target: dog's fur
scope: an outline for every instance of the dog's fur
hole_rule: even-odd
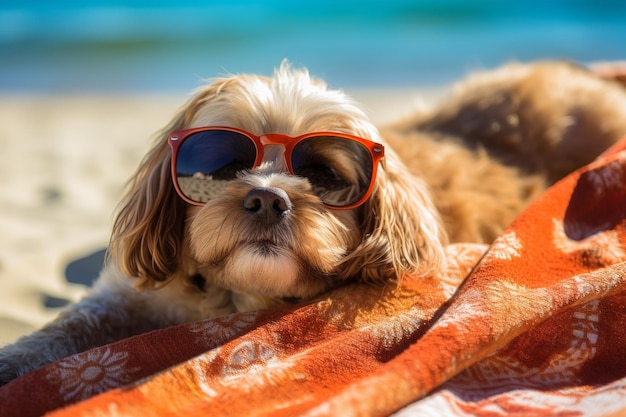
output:
[[[329,90],[321,80],[311,79],[305,70],[294,70],[284,63],[271,78],[249,75],[225,77],[198,91],[157,138],[156,146],[146,155],[132,181],[114,226],[107,265],[87,298],[67,309],[48,326],[0,350],[0,384],[62,357],[135,334],[180,323],[310,299],[347,281],[393,283],[406,274],[424,275],[439,272],[444,266],[443,246],[449,241],[491,242],[531,200],[553,182],[590,161],[626,133],[626,94],[620,85],[602,79],[580,67],[564,63],[540,63],[528,65],[516,64],[473,76],[456,88],[454,95],[431,110],[417,113],[379,132],[360,109],[339,91]],[[256,134],[280,133],[294,136],[315,131],[339,131],[386,144],[386,154],[372,195],[363,206],[350,210],[332,210],[322,205],[305,179],[287,175],[280,147],[270,148],[261,167],[236,179],[224,192],[203,206],[190,206],[178,197],[172,183],[167,135],[170,131],[210,125],[233,126]],[[291,204],[286,216],[270,224],[257,221],[241,207],[247,194],[262,186],[283,190]],[[392,149],[402,149],[401,157]]]

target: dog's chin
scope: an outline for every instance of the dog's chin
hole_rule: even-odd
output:
[[[328,289],[332,286],[332,272],[318,270],[288,248],[283,247],[270,241],[256,241],[241,244],[234,248],[222,262],[208,266],[200,266],[206,273],[214,284],[241,293],[260,295],[271,298],[284,299],[309,299]]]

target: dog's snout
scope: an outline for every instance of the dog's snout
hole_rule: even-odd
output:
[[[243,203],[244,209],[258,220],[270,224],[278,222],[283,217],[292,209],[292,204],[286,192],[282,189],[271,187],[266,188],[256,188],[250,191],[246,196]]]

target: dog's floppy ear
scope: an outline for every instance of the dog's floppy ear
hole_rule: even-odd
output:
[[[186,204],[176,193],[171,176],[171,150],[166,140],[170,132],[186,128],[200,107],[219,93],[220,83],[216,83],[201,90],[187,102],[169,124],[157,136],[155,145],[142,161],[129,184],[129,190],[121,202],[118,215],[114,223],[108,254],[109,261],[117,265],[124,274],[141,279],[140,286],[149,287],[161,281],[165,281],[178,269],[183,249],[183,238]]]
[[[384,164],[379,169],[376,187],[371,196],[363,207],[363,241],[345,261],[343,274],[347,277],[356,277],[363,281],[381,282],[391,279],[401,279],[404,274],[425,275],[442,270],[445,263],[444,246],[447,240],[441,221],[424,182],[410,174],[391,149],[387,148]]]

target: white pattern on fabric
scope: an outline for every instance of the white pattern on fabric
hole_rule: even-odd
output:
[[[69,357],[59,362],[52,372],[47,375],[47,380],[51,383],[57,385],[64,400],[82,400],[97,394],[126,384],[132,380],[132,375],[139,371],[139,367],[131,368],[126,367],[129,357],[128,352],[114,352],[108,347],[102,347]]]
[[[223,342],[230,340],[244,333],[257,319],[258,312],[251,312],[249,313],[236,313],[222,318],[209,320],[193,323],[190,327],[190,331],[196,335],[196,343],[200,345],[214,345],[216,341]]]
[[[490,259],[511,260],[514,258],[520,258],[523,246],[517,235],[513,230],[505,233],[498,238],[494,242],[487,252],[485,259]]]

